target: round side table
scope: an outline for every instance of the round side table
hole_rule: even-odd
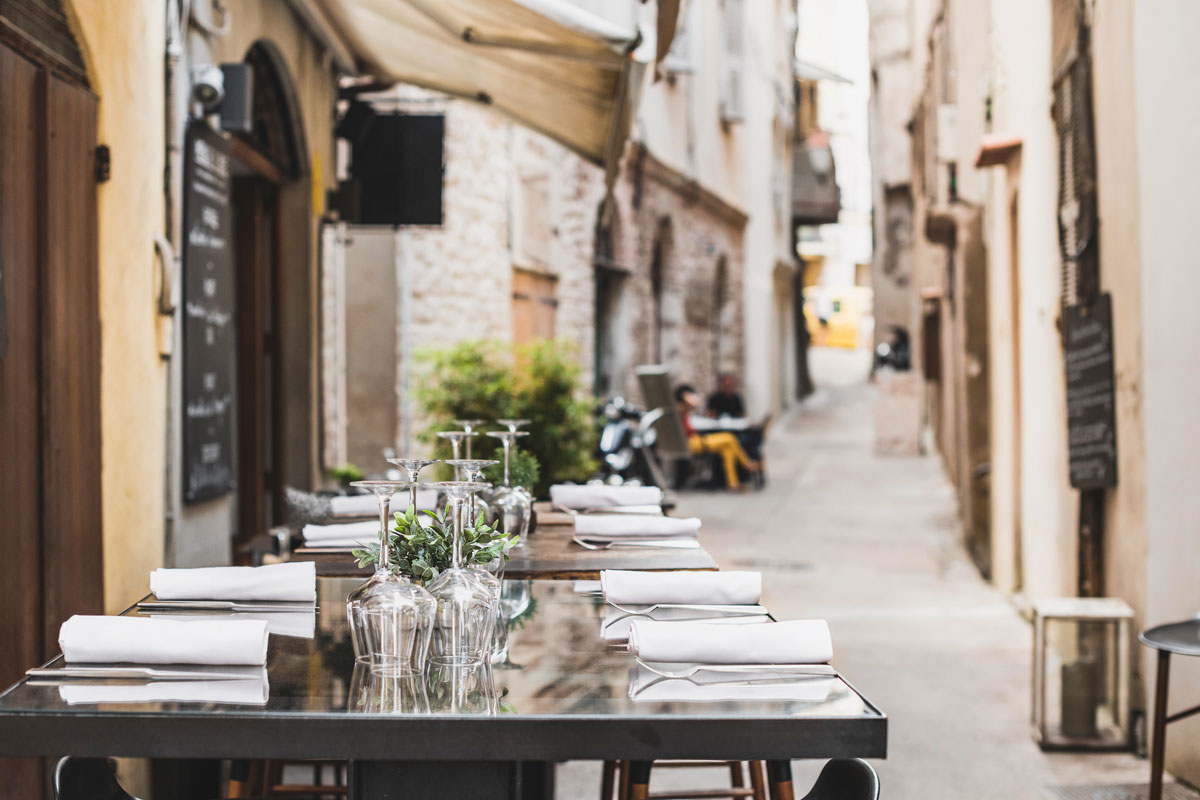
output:
[[[1167,716],[1167,704],[1171,654],[1190,656],[1200,656],[1200,618],[1159,625],[1142,632],[1139,636],[1139,641],[1146,646],[1157,650],[1157,675],[1154,707],[1151,755],[1151,776],[1148,800],[1161,800],[1163,779],[1166,725],[1180,720],[1200,712],[1199,706]]]

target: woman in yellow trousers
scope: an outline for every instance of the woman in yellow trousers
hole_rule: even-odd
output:
[[[690,451],[695,454],[708,452],[715,454],[721,459],[724,470],[727,487],[731,490],[740,490],[740,482],[738,471],[738,465],[750,471],[758,471],[762,466],[749,457],[734,434],[727,432],[718,432],[701,435],[695,431],[690,422],[690,415],[700,407],[701,399],[692,386],[684,384],[678,387],[675,392],[680,414],[687,437]]]

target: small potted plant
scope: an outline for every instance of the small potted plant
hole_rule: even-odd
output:
[[[432,510],[417,511],[411,505],[403,512],[396,512],[394,528],[389,532],[390,561],[392,570],[418,583],[429,583],[452,564],[452,526],[442,514]],[[462,566],[487,567],[495,563],[507,563],[510,549],[516,546],[519,538],[516,534],[504,534],[486,523],[481,513],[474,524],[463,528]],[[379,545],[375,543],[368,547],[354,550],[353,554],[361,568],[379,561]]]

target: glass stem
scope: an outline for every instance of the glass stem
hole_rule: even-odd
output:
[[[417,506],[417,486],[415,485],[409,489],[410,499],[410,507],[413,509],[414,517],[417,512],[416,504]],[[411,480],[415,481],[415,476]]]
[[[377,571],[390,572],[390,554],[388,544],[388,522],[390,514],[390,495],[380,494],[379,498],[380,518],[380,547]]]
[[[504,451],[504,485],[507,489],[511,487],[510,476],[510,454],[512,443],[512,439],[507,436],[502,439]]]
[[[463,533],[462,512],[465,498],[459,497],[450,499],[453,506],[452,517],[452,564],[453,568],[457,569],[461,568],[462,554],[462,537]]]

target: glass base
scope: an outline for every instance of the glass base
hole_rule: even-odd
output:
[[[482,656],[454,655],[434,655],[429,658],[430,663],[437,666],[456,667],[471,667],[481,665],[484,660]]]
[[[381,659],[377,653],[375,658],[370,664],[371,673],[378,676],[404,678],[415,677],[423,674],[423,670],[414,667],[410,661],[402,660]]]

